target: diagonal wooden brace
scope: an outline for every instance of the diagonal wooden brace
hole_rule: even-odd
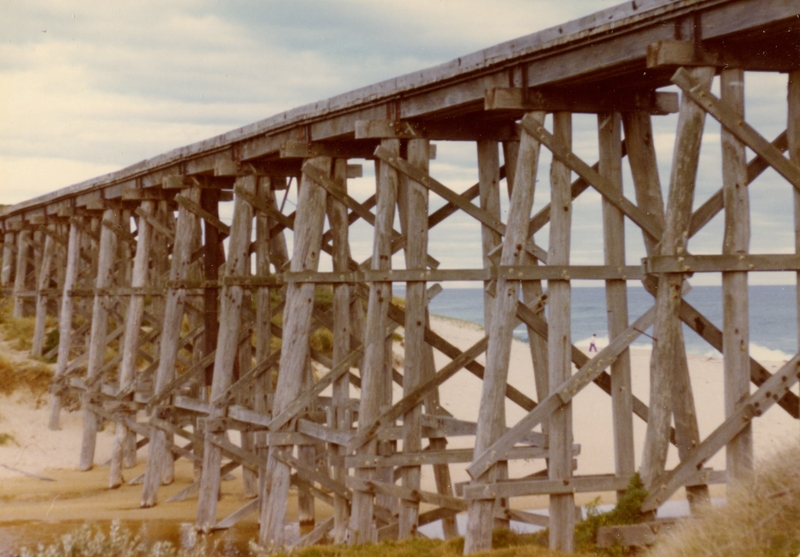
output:
[[[498,461],[505,459],[506,453],[530,431],[563,405],[569,402],[573,397],[598,376],[637,338],[653,323],[656,307],[652,307],[621,334],[612,340],[610,344],[585,364],[572,376],[543,400],[510,430],[474,459],[473,463],[466,470],[475,480],[479,477]]]
[[[522,129],[547,147],[558,160],[562,162],[586,181],[606,199],[650,235],[654,240],[659,241],[663,232],[662,227],[648,214],[622,195],[618,193],[611,182],[578,157],[568,148],[562,144],[540,124],[528,116],[522,119]]]
[[[679,86],[687,96],[706,112],[712,116],[738,139],[762,158],[776,171],[792,184],[800,192],[800,167],[794,162],[784,157],[779,149],[770,143],[745,121],[741,118],[723,102],[711,93],[703,91],[700,86],[684,68],[679,68],[672,78],[672,82]]]
[[[773,405],[797,382],[800,375],[800,353],[789,361],[768,380],[729,417],[692,451],[677,467],[657,480],[650,489],[650,493],[641,506],[643,511],[654,511],[678,489],[710,458],[729,443],[753,418],[761,415]]]

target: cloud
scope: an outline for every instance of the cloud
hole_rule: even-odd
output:
[[[490,5],[478,0],[409,0],[401,3],[382,0],[296,1],[146,0],[124,3],[99,1],[6,0],[0,7],[0,204],[13,202],[51,191],[305,104],[443,62],[611,6],[608,0],[557,2],[550,0],[498,0]],[[791,185],[769,170],[750,187],[753,225],[752,250],[763,252],[794,251]],[[746,77],[747,119],[770,141],[785,128],[786,75],[752,73]],[[588,190],[574,204],[573,263],[603,261],[600,195]],[[443,223],[434,234],[445,266],[481,265],[475,248],[481,237],[473,218],[461,215]],[[438,142],[438,159],[431,162],[431,174],[457,192],[477,182],[476,155],[473,144]],[[719,127],[709,116],[695,199],[696,207],[721,186]],[[654,117],[654,136],[664,197],[668,188],[677,116]],[[596,117],[574,116],[573,149],[589,165],[597,159]],[[720,252],[724,216],[720,215],[689,246],[698,253]],[[549,154],[542,149],[534,211],[549,201]],[[349,183],[353,197],[364,200],[374,191],[372,164],[364,161],[365,177]],[[635,263],[643,254],[640,231],[627,221],[628,260]],[[370,254],[369,226],[353,226],[354,252]],[[629,171],[625,170],[625,194],[635,200]],[[536,235],[538,244],[547,247],[547,228]],[[444,202],[433,197],[433,210]],[[507,215],[507,199],[501,209]]]

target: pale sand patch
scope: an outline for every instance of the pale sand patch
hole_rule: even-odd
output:
[[[102,465],[110,456],[113,432],[109,426],[99,434],[94,470],[87,472],[76,471],[81,442],[82,416],[80,412],[62,413],[62,430],[54,432],[47,429],[48,408],[17,397],[0,399],[0,433],[10,433],[17,442],[0,447],[0,464],[53,478],[56,482],[38,480],[0,467],[0,522],[43,519],[52,520],[85,519],[175,520],[194,522],[196,498],[177,503],[164,503],[166,499],[190,484],[193,479],[192,466],[179,460],[175,482],[159,491],[160,504],[150,509],[140,509],[141,485],[126,485],[116,490],[107,490],[108,468]],[[613,473],[614,468],[610,397],[591,384],[574,400],[574,440],[581,445],[577,474]],[[722,361],[701,356],[691,356],[689,361],[702,436],[707,436],[722,419]],[[472,421],[476,419],[481,393],[481,381],[463,369],[440,389],[442,406],[459,418]],[[755,422],[757,459],[765,457],[770,450],[796,437],[800,428],[782,409],[776,407]],[[485,331],[478,325],[446,318],[432,317],[432,328],[463,351],[482,338]],[[536,398],[528,344],[513,341],[509,382],[532,398]],[[646,401],[649,387],[649,349],[636,347],[631,350],[635,394]],[[218,516],[222,518],[247,502],[241,495],[241,482],[238,478],[223,483],[223,493]],[[511,469],[516,478],[545,468],[542,459],[518,464]],[[646,426],[637,417],[635,424],[638,466]],[[507,405],[507,424],[512,425],[526,413],[510,401]],[[545,497],[516,500],[515,506],[531,508],[548,506]],[[453,482],[468,481],[464,465],[452,465]],[[125,478],[130,479],[143,471],[146,450],[141,450],[139,466],[125,472]],[[452,439],[448,447],[471,447],[474,441],[471,436]],[[423,469],[423,489],[435,491],[429,466]],[[724,451],[706,464],[717,469],[724,468]],[[293,496],[289,506],[289,520],[296,520],[296,504]],[[440,368],[450,360],[437,352],[435,365]],[[782,362],[761,362],[771,371],[776,370]],[[670,467],[675,465],[677,457],[673,448],[670,454]],[[395,402],[402,396],[401,388],[395,387]],[[317,508],[324,516],[329,509],[320,503]],[[587,495],[578,499],[584,502],[594,497]],[[254,513],[247,520],[257,519]],[[613,493],[605,498],[613,500]]]
[[[592,383],[574,399],[573,408],[574,439],[581,447],[576,475],[614,473],[614,450],[610,396]],[[723,367],[721,359],[692,354],[688,358],[701,438],[707,436],[724,420]],[[800,427],[785,411],[776,405],[763,416],[754,421],[756,459],[763,459],[780,446],[797,438]],[[440,394],[443,407],[460,419],[475,421],[480,401],[482,381],[464,369],[442,386]],[[514,339],[512,346],[508,382],[536,401],[536,394],[529,345]],[[476,324],[432,315],[431,328],[463,351],[484,337],[484,329]],[[649,369],[651,352],[649,348],[634,346],[631,350],[633,393],[645,402],[649,397]],[[512,477],[519,477],[544,469],[543,460],[519,463],[512,470]],[[634,418],[634,436],[637,450],[636,467],[640,464],[646,424],[638,418]],[[512,426],[527,413],[509,400],[506,405],[507,425]],[[704,465],[718,470],[725,468],[724,449]],[[467,481],[466,465],[454,465],[453,470],[454,482]],[[520,507],[547,506],[546,500],[538,498],[518,501]],[[671,446],[667,465],[672,468],[678,463],[677,450]],[[475,439],[466,437],[455,440],[449,446],[471,446]],[[784,362],[761,361],[770,372],[776,371]],[[437,369],[449,362],[448,358],[437,352],[435,357]],[[425,489],[432,489],[433,485],[429,478]],[[578,498],[586,502],[595,496],[587,496]],[[602,498],[613,502],[613,493]],[[477,360],[485,363],[484,355]],[[755,393],[756,387],[751,384],[751,391]],[[718,488],[712,492],[721,493]],[[585,351],[589,346],[581,346]]]

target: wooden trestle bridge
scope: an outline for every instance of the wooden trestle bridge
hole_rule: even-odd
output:
[[[800,271],[800,254],[749,254],[748,184],[770,167],[795,188],[795,208],[800,205],[800,4],[797,0],[637,0],[464,57],[300,108],[7,208],[2,213],[2,293],[13,298],[15,315],[36,315],[33,355],[42,355],[46,316],[58,318],[59,338],[50,427],[58,428],[62,397],[79,392],[85,418],[80,468],[92,468],[98,427],[104,420],[117,424],[109,485],[120,486],[123,469],[135,464],[137,447],[150,446],[142,487],[142,507],[156,505],[159,486],[172,480],[175,458],[194,461],[198,481],[178,496],[197,497],[197,528],[226,528],[251,512],[259,512],[261,543],[282,547],[290,486],[299,491],[300,521],[314,524],[314,500],[333,507],[332,518],[316,523],[301,543],[311,543],[328,533],[339,542],[413,536],[419,525],[442,518],[446,536],[456,535],[454,514],[467,511],[466,553],[487,549],[493,527],[511,519],[550,526],[552,548],[572,549],[576,492],[621,492],[638,468],[650,494],[644,506],[651,511],[682,487],[692,501],[708,497],[708,484],[734,481],[752,467],[752,420],[775,405],[798,418],[798,397],[789,389],[798,381],[798,356],[772,374],[748,355],[748,271]],[[581,476],[573,469],[572,400],[590,382],[610,394],[614,456],[610,476]],[[486,337],[464,352],[428,327],[427,299],[455,279],[485,286]],[[724,355],[726,418],[704,439],[699,434],[680,323],[685,323]],[[763,138],[744,118],[744,72],[789,72],[787,129],[776,138]],[[591,359],[571,344],[570,279],[600,280],[607,292],[609,345]],[[440,270],[428,231],[458,213],[467,213],[481,234],[483,267]],[[571,202],[590,187],[602,195],[604,265],[570,265]],[[435,141],[473,141],[477,149],[477,184],[458,193],[428,173]],[[692,211],[704,122],[712,118],[722,123],[721,189]],[[722,273],[725,327],[721,331],[680,296],[688,274]],[[629,345],[652,324],[654,338],[651,376],[649,401],[632,396]],[[480,407],[461,409],[472,416],[451,417],[437,401],[458,374],[474,374],[484,381]],[[659,182],[651,118],[676,113],[677,127],[666,203]],[[507,384],[512,329],[520,322],[528,327],[534,378],[521,385]],[[598,162],[583,160],[571,150],[572,113],[597,114]],[[230,517],[216,516],[221,476],[240,466],[250,503]],[[691,255],[688,240],[723,210],[725,222],[720,255]],[[347,181],[363,171],[349,159],[375,161],[375,194],[361,202],[348,194]],[[372,226],[372,256],[363,262],[351,258],[349,230],[359,220]],[[626,281],[640,281],[653,297],[653,307],[629,324]],[[640,228],[648,256],[642,263],[625,259],[624,219]],[[540,149],[552,151],[552,167],[541,171],[540,187],[549,182],[551,204],[532,215]],[[550,517],[512,509],[513,497],[549,494]],[[333,332],[332,355],[310,349],[309,337],[320,328]],[[402,368],[392,360],[391,334],[404,327]],[[312,302],[317,288],[332,289],[332,308],[326,312]],[[704,461],[725,448],[727,470],[704,469]],[[459,436],[474,438],[474,450],[447,449],[447,439]],[[506,401],[525,410],[522,421],[506,424]],[[648,423],[644,446],[634,446],[633,421]],[[466,462],[470,482],[451,481],[451,466]],[[677,445],[681,464],[665,471],[669,444]],[[405,283],[405,306],[393,304],[392,286]],[[232,225],[219,220],[219,207],[233,202]],[[533,233],[547,228],[549,246],[536,245]],[[296,210],[288,212],[281,198],[296,191]],[[392,269],[392,253],[404,253],[406,265]],[[623,164],[629,165],[633,183],[622,186]],[[435,370],[433,350],[451,360]],[[444,201],[436,211],[428,209],[430,193]],[[538,465],[510,466],[511,461],[534,458]],[[424,476],[434,477],[436,489],[422,489]],[[501,219],[501,197],[509,210]]]

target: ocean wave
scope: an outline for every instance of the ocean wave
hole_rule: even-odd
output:
[[[778,349],[773,349],[754,343],[749,343],[749,352],[751,357],[757,361],[778,361],[782,362],[787,361],[794,357],[794,356]],[[704,356],[716,359],[722,359],[722,355],[716,348],[703,353]]]
[[[750,356],[757,361],[786,362],[795,356],[779,349],[774,349],[755,343],[749,343]],[[686,347],[687,353],[700,355],[707,358],[722,359],[722,354],[702,341],[695,343],[687,339]],[[652,340],[648,336],[642,335],[630,345],[634,348],[652,349]],[[587,352],[593,337],[586,337],[572,342],[581,351]],[[593,339],[599,351],[609,345],[608,335],[598,336]],[[529,342],[527,332],[523,329],[514,330],[514,337],[523,342]]]

